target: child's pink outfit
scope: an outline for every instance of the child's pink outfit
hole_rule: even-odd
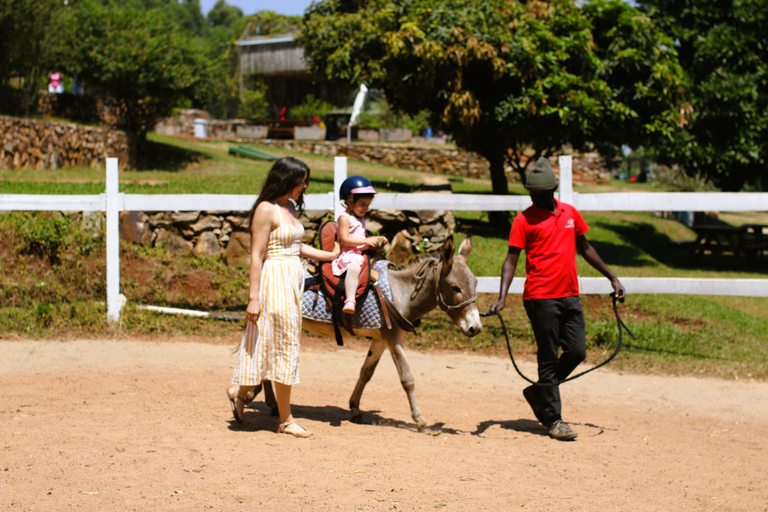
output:
[[[368,247],[364,244],[352,247],[341,244],[341,254],[332,262],[332,271],[334,276],[341,276],[350,264],[362,267],[365,262],[362,252]],[[348,217],[350,226],[349,233],[350,237],[356,239],[366,239],[365,220],[345,212],[339,215]]]

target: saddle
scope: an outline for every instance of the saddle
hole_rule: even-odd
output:
[[[343,340],[339,325],[343,325],[350,334],[354,335],[350,316],[342,313],[343,302],[346,297],[345,286],[346,273],[340,276],[333,275],[331,262],[320,262],[312,276],[305,284],[305,289],[321,291],[326,298],[328,309],[332,311],[332,316],[335,336],[338,345],[343,346]],[[382,311],[387,327],[391,329],[391,323],[388,315],[387,308],[382,308],[382,303],[385,298],[380,290],[374,284],[378,279],[378,271],[371,269],[371,251],[363,251],[364,263],[361,267],[361,270],[356,291],[356,300],[358,304],[362,304],[371,288],[375,290],[378,307]],[[325,251],[332,251],[338,239],[338,226],[335,221],[329,220],[322,224],[318,232],[320,239],[320,248]]]

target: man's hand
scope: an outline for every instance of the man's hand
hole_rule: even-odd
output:
[[[503,309],[505,306],[505,299],[502,299],[497,301],[492,304],[491,305],[488,310],[488,314],[495,314],[499,311]]]
[[[617,278],[611,280],[611,284],[615,293],[617,300],[623,300],[626,295],[626,291],[624,287]]]

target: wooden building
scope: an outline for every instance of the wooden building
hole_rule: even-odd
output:
[[[333,104],[344,104],[349,93],[349,88],[332,87],[327,83],[309,75],[303,49],[295,39],[295,33],[270,36],[243,37],[236,42],[239,55],[240,79],[240,93],[242,98],[244,91],[255,78],[267,84],[267,97],[273,111],[300,105],[308,94],[324,99]],[[271,116],[277,112],[270,112]]]

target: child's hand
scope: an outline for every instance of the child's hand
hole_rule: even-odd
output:
[[[380,236],[371,237],[366,240],[366,245],[372,248],[376,249],[385,246],[388,241],[386,237]]]

